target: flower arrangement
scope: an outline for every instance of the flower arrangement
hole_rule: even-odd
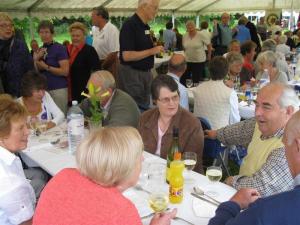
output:
[[[104,93],[100,95],[99,94],[101,90],[101,87],[95,88],[94,84],[90,83],[88,85],[88,94],[84,92],[81,93],[81,95],[86,97],[89,98],[91,104],[89,109],[91,113],[91,117],[89,118],[92,124],[96,126],[97,126],[102,123],[103,113],[102,114],[101,103],[101,98],[105,97],[109,95],[109,92],[107,91]]]

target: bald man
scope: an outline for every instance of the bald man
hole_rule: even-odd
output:
[[[119,88],[128,93],[136,102],[141,110],[145,110],[149,108],[150,102],[150,86],[152,79],[152,75],[151,70],[154,66],[154,55],[163,51],[164,51],[163,46],[154,46],[150,34],[150,28],[147,23],[155,18],[159,7],[159,0],[138,0],[138,7],[136,13],[126,21],[124,23],[120,32],[120,65],[118,69]]]
[[[186,69],[186,63],[184,55],[180,54],[172,54],[174,55],[170,58],[168,66],[168,71],[167,75],[171,76],[176,82],[178,86],[180,98],[180,106],[184,108],[189,111],[188,92],[187,88],[183,85],[180,82],[180,77],[182,76]]]

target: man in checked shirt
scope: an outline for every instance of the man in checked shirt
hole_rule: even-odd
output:
[[[266,86],[259,91],[257,98],[254,102],[256,106],[255,111],[255,118],[243,121],[236,124],[227,126],[218,130],[205,131],[208,138],[217,139],[225,145],[242,145],[248,149],[248,154],[244,159],[238,175],[227,178],[225,182],[237,189],[246,188],[244,187],[257,189],[261,196],[266,196],[292,189],[293,187],[293,180],[289,170],[286,158],[284,152],[284,146],[282,142],[282,137],[284,128],[287,122],[290,118],[299,108],[300,103],[298,97],[293,89],[281,83],[273,83]]]

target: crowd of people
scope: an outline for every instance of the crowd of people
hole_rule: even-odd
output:
[[[292,40],[290,31],[283,34],[276,20],[269,29],[262,18],[256,26],[243,15],[235,27],[229,27],[230,15],[223,12],[220,21],[213,20],[213,32],[208,31],[208,21],[202,22],[199,30],[191,19],[186,22],[186,33],[182,36],[170,21],[166,25],[166,29],[160,32],[160,37],[155,37],[148,23],[155,18],[159,8],[159,0],[139,0],[136,12],[124,22],[120,31],[109,20],[109,11],[102,6],[91,9],[93,39],[92,46],[86,43],[87,28],[82,22],[75,22],[69,26],[71,41],[65,46],[54,40],[54,25],[46,19],[39,23],[37,31],[43,43],[40,47],[35,39],[31,41],[31,53],[25,43],[16,37],[13,21],[6,13],[0,14],[0,224],[142,224],[137,209],[121,193],[137,183],[143,159],[143,150],[166,159],[167,151],[171,147],[174,127],[179,129],[179,148],[184,152],[195,152],[197,156],[197,165],[194,170],[203,174],[203,154],[204,138],[216,139],[226,146],[240,145],[248,149],[238,174],[228,177],[224,182],[240,191],[227,202],[221,204],[209,224],[225,224],[229,221],[233,224],[259,224],[259,220],[267,223],[296,225],[300,223],[296,210],[299,204],[297,200],[300,168],[299,163],[300,116],[299,111],[300,102],[295,90],[286,84],[296,75],[289,69],[288,61],[300,43],[300,30],[297,31],[298,41]],[[97,91],[103,116],[102,124],[104,128],[91,132],[79,145],[76,152],[77,168],[62,170],[52,178],[40,168],[25,166],[17,153],[27,148],[30,119],[35,118],[47,121],[47,130],[59,125],[64,121],[70,101],[77,99],[85,117],[91,117],[91,100],[81,94],[91,85]],[[242,121],[239,115],[237,89],[246,90],[259,86],[261,79],[267,74],[270,83],[260,88],[255,101],[255,118]],[[153,77],[152,71],[156,54],[175,49],[184,52],[172,54],[168,64],[168,73]],[[169,224],[176,214],[175,210],[165,213],[157,213],[152,218],[151,225]],[[198,85],[192,89],[194,104],[190,104],[186,82],[187,78]],[[209,120],[212,130],[203,130],[199,118]],[[279,212],[271,218],[272,209]]]

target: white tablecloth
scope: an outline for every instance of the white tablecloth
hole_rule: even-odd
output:
[[[25,162],[32,166],[32,165],[39,166],[48,172],[49,174],[54,175],[64,168],[75,168],[76,166],[74,155],[69,154],[67,148],[61,149],[48,143],[60,137],[56,132],[60,130],[60,128],[54,128],[49,131],[47,135],[36,138],[32,137],[31,136],[28,149],[22,152],[21,155]],[[209,180],[204,176],[192,171],[191,174],[195,180],[195,184],[185,184],[184,189],[184,196],[182,204],[169,204],[169,208],[177,208],[178,210],[177,216],[185,219],[194,224],[201,225],[205,225],[214,214],[215,206],[207,207],[206,202],[196,199],[190,195],[192,188],[196,185],[200,187],[205,191],[207,191],[209,187]],[[123,194],[126,196],[135,204],[141,216],[149,214],[152,212],[148,205],[148,199],[149,195],[145,192],[137,190],[134,188],[130,188]],[[211,187],[218,193],[217,200],[222,201],[227,201],[235,192],[236,190],[222,183],[217,183]],[[144,158],[145,156],[144,164],[146,163],[157,162],[166,163],[165,160],[144,151]],[[201,217],[197,216],[193,209],[198,209],[197,214],[203,212],[201,211],[208,213],[209,217]],[[180,220],[172,221],[172,224],[187,224]],[[143,220],[143,224],[149,224],[150,218]],[[65,138],[64,134],[61,138]]]

